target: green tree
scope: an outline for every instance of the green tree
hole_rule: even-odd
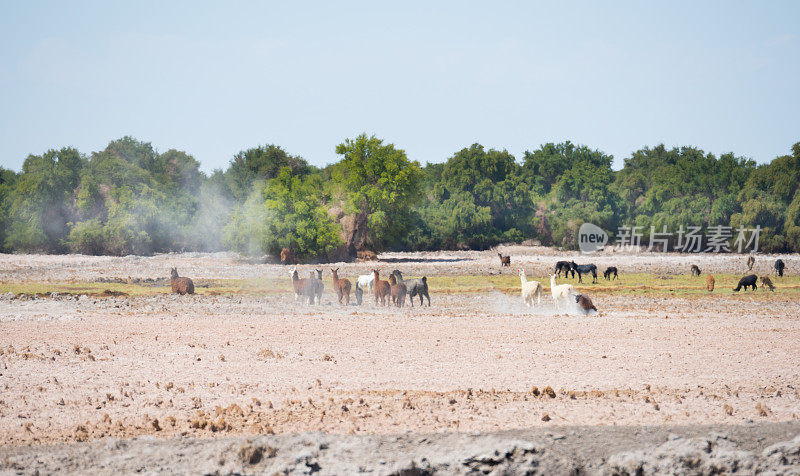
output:
[[[314,169],[301,157],[291,155],[279,146],[270,144],[241,151],[233,157],[225,174],[228,188],[233,196],[240,202],[245,200],[251,192],[256,181],[264,181],[274,178],[283,167],[288,167],[293,174],[304,175],[309,173]]]
[[[250,254],[267,253],[276,257],[285,246],[291,249],[299,259],[331,259],[342,245],[339,228],[327,214],[321,202],[322,183],[319,175],[298,176],[288,167],[284,167],[278,173],[276,177],[266,182],[257,182],[251,195],[245,202],[234,210],[231,221],[226,230],[226,243],[233,249],[241,253]]]
[[[761,249],[768,252],[791,251],[800,251],[800,142],[793,144],[790,154],[776,158],[771,163],[761,165],[752,171],[738,196],[741,206],[741,214],[737,214],[732,221],[732,226],[743,226],[749,228],[759,226],[763,228],[761,236]]]
[[[0,167],[0,251],[6,251],[10,250],[6,246],[7,232],[10,225],[9,211],[10,203],[10,196],[17,178],[17,174],[13,171]]]
[[[714,155],[693,147],[685,147],[668,149],[661,144],[653,148],[645,148],[634,152],[617,174],[616,185],[623,200],[625,212],[624,223],[631,225],[641,226],[645,232],[645,242],[651,226],[660,232],[664,227],[673,232],[681,227],[694,226],[706,227],[719,225],[730,226],[735,216],[741,217],[742,208],[737,196],[755,167],[754,161],[728,154],[724,154],[718,158]]]
[[[78,185],[85,160],[76,149],[67,147],[58,150],[51,149],[41,156],[31,155],[24,161],[22,171],[8,193],[10,224],[6,239],[7,247],[15,250],[30,251],[61,252],[65,250],[62,240],[67,236],[69,223],[74,215],[74,192]]]
[[[352,256],[358,250],[368,247],[378,250],[401,243],[403,236],[410,228],[412,221],[411,209],[422,197],[420,188],[421,170],[418,162],[409,160],[404,151],[375,137],[362,134],[354,139],[347,139],[336,147],[336,152],[343,157],[331,170],[332,180],[341,188],[346,214],[352,217],[352,227],[345,229],[347,252]]]
[[[539,238],[543,244],[550,244],[574,249],[577,245],[577,231],[584,222],[591,222],[607,230],[615,230],[620,217],[621,198],[613,186],[615,175],[611,167],[613,157],[583,145],[576,145],[568,141],[560,144],[548,143],[533,151],[526,151],[524,155],[523,172],[531,186],[536,212],[532,220]]]

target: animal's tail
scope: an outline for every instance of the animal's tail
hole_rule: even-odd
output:
[[[737,292],[741,289],[742,285],[743,284],[739,283],[736,288],[733,289],[733,291]]]

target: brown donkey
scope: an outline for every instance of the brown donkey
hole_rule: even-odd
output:
[[[407,292],[407,286],[403,283],[398,283],[395,274],[391,274],[389,277],[390,288],[391,298],[393,303],[398,307],[403,307],[405,299]]]
[[[338,276],[338,268],[334,269],[331,269],[333,280],[333,286],[336,293],[338,297],[339,304],[342,304],[342,299],[344,295],[347,305],[351,304],[350,303],[350,298],[351,282],[347,279],[340,279]]]
[[[373,268],[374,279],[373,290],[375,298],[375,304],[377,305],[379,299],[382,305],[386,305],[386,296],[390,294],[391,289],[390,283],[379,279],[379,270]]]

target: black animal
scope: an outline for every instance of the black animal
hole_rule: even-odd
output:
[[[582,284],[582,274],[586,274],[591,273],[593,277],[593,283],[597,283],[597,269],[596,265],[592,264],[582,265],[577,265],[574,261],[570,262],[573,273],[578,273],[578,282]]]
[[[571,271],[573,280],[575,273],[572,269],[571,263],[567,261],[558,261],[555,268],[555,273],[559,278],[563,270],[565,278]]]
[[[696,265],[692,264],[690,268],[690,274],[693,276],[698,276],[702,273],[701,272],[700,268]]]
[[[612,266],[613,267],[608,267],[604,272],[603,274],[605,279],[609,280],[610,279],[618,279],[618,270],[617,268]],[[611,277],[613,273],[613,278],[611,278]]]
[[[420,296],[420,306],[422,306],[424,302],[423,297],[427,297],[428,305],[430,308],[430,298],[428,292],[427,277],[424,276],[419,279],[413,279],[406,282],[402,277],[402,273],[398,270],[393,270],[392,274],[396,276],[397,281],[406,285],[407,292],[412,308],[415,296]]]
[[[783,277],[784,270],[785,266],[785,263],[781,260],[783,259],[777,259],[774,265],[777,274],[781,277]]]
[[[732,289],[737,293],[743,286],[745,291],[746,291],[749,286],[753,286],[752,287],[754,291],[757,289],[757,285],[756,285],[758,277],[757,275],[748,275],[742,278],[741,278],[736,288]]]

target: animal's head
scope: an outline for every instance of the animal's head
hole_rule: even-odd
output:
[[[570,265],[572,268],[576,268],[578,266],[573,260],[572,262],[571,260]]]
[[[334,277],[338,277],[338,272],[339,268],[334,269],[332,268],[331,267],[331,272]]]
[[[375,279],[377,280],[379,277],[379,270],[377,269],[372,269],[372,273],[373,273]]]
[[[396,276],[397,279],[402,279],[402,272],[396,269],[392,271],[392,275]]]
[[[428,277],[424,276],[421,278],[422,282],[423,282],[427,284],[427,278]]]
[[[555,281],[556,277],[556,275],[554,274],[550,276],[551,281]]]
[[[323,270],[319,269],[315,269],[316,272],[318,276],[318,279],[322,279]]]
[[[174,268],[171,268],[170,274],[171,278],[177,278],[178,276],[177,268],[173,267]]]
[[[397,284],[397,280],[395,274],[390,274],[389,277],[389,282],[391,285],[395,285]]]
[[[525,272],[524,269],[520,268],[519,267],[518,272],[519,276],[525,276]]]
[[[296,267],[292,267],[289,271],[289,273],[290,277],[296,275],[297,273],[297,269]]]

